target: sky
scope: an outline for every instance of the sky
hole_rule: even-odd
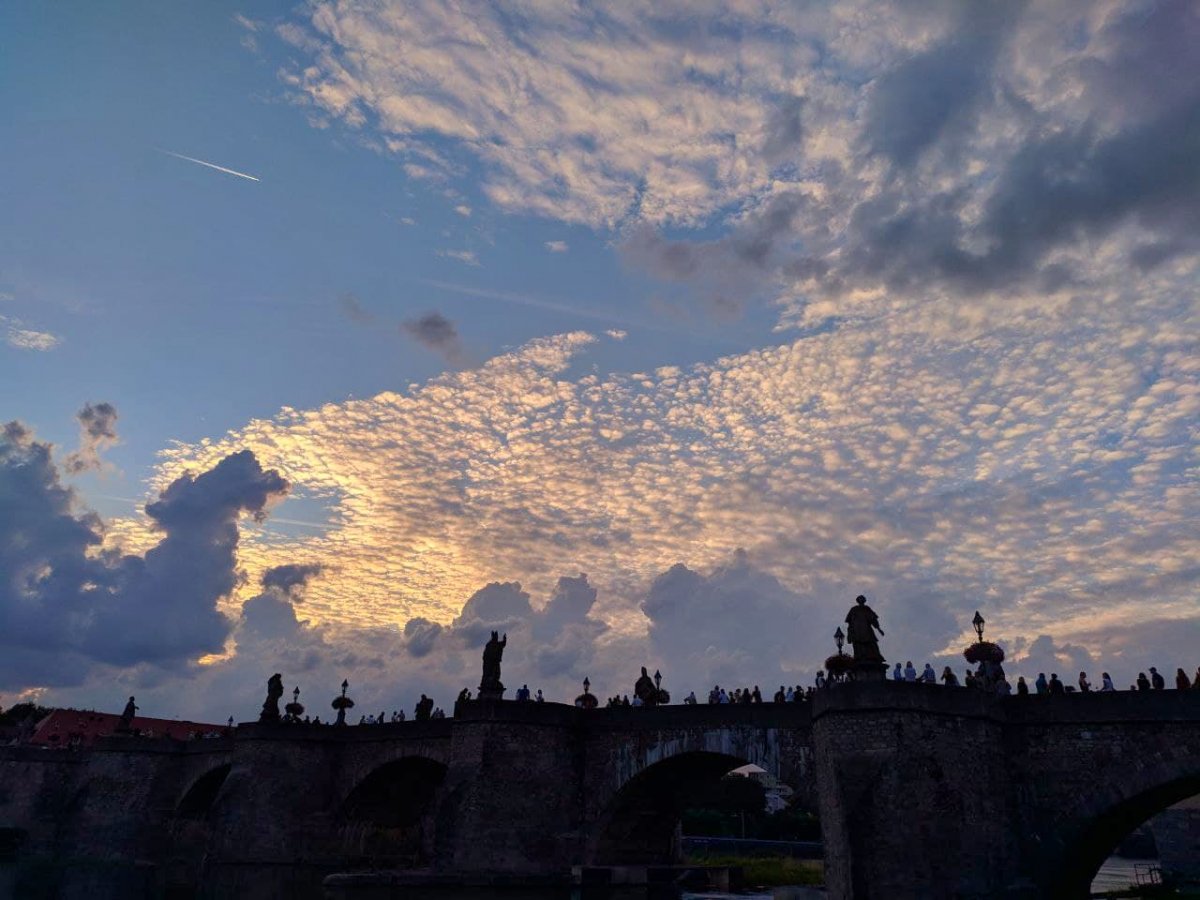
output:
[[[569,702],[586,676],[600,696],[630,692],[641,665],[661,670],[671,691],[811,683],[854,596],[863,592],[882,619],[884,657],[961,669],[976,608],[1008,654],[1010,674],[1110,672],[1120,687],[1148,668],[1194,670],[1200,627],[1200,505],[1198,501],[1200,181],[1200,7],[1186,0],[977,4],[950,0],[653,3],[213,2],[192,8],[137,1],[114,9],[83,2],[0,6],[0,424],[0,639],[0,706],[23,700],[115,710],[133,692],[146,716],[252,720],[273,671],[320,715],[345,677],[364,710],[408,708],[423,691],[448,708],[461,686],[476,687],[482,645],[493,628],[509,632],[503,679]]]

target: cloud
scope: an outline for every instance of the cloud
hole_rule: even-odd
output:
[[[238,586],[238,517],[243,513],[263,516],[269,503],[285,494],[288,484],[274,472],[264,472],[250,450],[230,455],[199,475],[183,475],[173,480],[145,510],[151,528],[162,537],[142,556],[103,549],[104,525],[94,513],[77,513],[74,492],[62,485],[48,445],[37,441],[26,427],[14,422],[5,425],[0,441],[0,530],[0,620],[5,624],[0,631],[0,684],[12,687],[69,683],[82,677],[97,664],[177,666],[206,653],[220,653],[231,626],[216,606]],[[102,413],[82,420],[104,436],[109,418]]]
[[[854,595],[865,592],[885,622],[884,656],[958,662],[977,607],[1000,640],[1047,635],[1060,644],[1082,647],[1117,676],[1145,651],[1122,634],[1147,615],[1146,597],[1155,597],[1153,616],[1193,622],[1198,524],[1188,485],[1194,473],[1190,429],[1200,409],[1200,370],[1190,349],[1200,316],[1194,304],[1142,287],[1136,302],[1116,284],[1112,302],[1083,306],[1007,308],[981,318],[903,306],[706,364],[600,376],[578,358],[595,340],[582,332],[536,341],[472,370],[447,374],[410,390],[254,421],[222,440],[168,450],[158,480],[165,483],[182,468],[202,468],[243,446],[329,508],[330,530],[282,542],[249,536],[241,554],[251,571],[295,559],[338,559],[341,568],[311,585],[305,615],[333,629],[394,628],[416,618],[450,631],[415,625],[413,647],[451,684],[476,667],[479,641],[493,628],[531,629],[511,645],[514,671],[567,697],[585,673],[598,685],[652,659],[678,687],[701,679],[789,681],[816,670]],[[554,596],[566,566],[586,573],[596,598],[570,586],[547,610],[592,604],[584,620],[550,628],[534,599]]]
[[[545,246],[547,250],[553,253],[563,253],[567,252],[569,248],[566,241],[558,240],[546,241],[544,246]]]
[[[469,218],[472,214],[472,210],[471,207],[465,204],[459,204],[454,207],[454,211],[461,216]]]
[[[375,320],[374,314],[364,307],[355,295],[347,293],[338,298],[339,307],[344,316],[352,321],[361,324],[372,324]]]
[[[429,312],[415,319],[407,320],[401,324],[401,330],[419,343],[440,355],[452,364],[457,365],[462,363],[465,357],[463,346],[455,324],[438,312]]]
[[[302,601],[304,592],[310,579],[320,574],[324,567],[319,564],[286,564],[274,567],[264,572],[260,580],[262,592],[246,601],[242,608],[238,638],[243,654],[249,648],[245,646],[249,638],[291,638],[303,627],[296,614],[296,604]]]
[[[441,257],[455,260],[470,266],[480,266],[475,250],[462,250],[444,249],[437,251],[437,255]]]
[[[119,440],[116,429],[117,412],[114,406],[108,403],[91,404],[87,403],[76,416],[80,426],[80,448],[66,457],[64,461],[64,469],[71,474],[77,474],[84,471],[101,469],[102,464],[100,453],[117,444]]]
[[[51,333],[20,328],[11,325],[6,328],[5,338],[7,343],[11,346],[18,349],[39,351],[43,352],[53,350],[62,343],[62,338]]]
[[[728,317],[755,299],[778,304],[787,323],[813,325],[832,316],[858,315],[863,301],[886,290],[891,301],[961,305],[1100,288],[1130,266],[1172,274],[1180,291],[1194,290],[1200,196],[1194,165],[1200,80],[1191,62],[1200,12],[1186,0],[1110,8],[1079,0],[1048,4],[1008,3],[966,13],[962,4],[840,1],[822,5],[716,3],[701,11],[678,2],[558,10],[531,6],[510,17],[485,6],[420,3],[384,10],[352,2],[317,2],[286,33],[303,58],[284,78],[297,100],[325,117],[377,136],[407,163],[449,180],[481,172],[483,194],[499,209],[616,231],[626,260],[699,296],[713,313]]]

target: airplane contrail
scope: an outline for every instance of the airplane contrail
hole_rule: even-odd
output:
[[[215,164],[160,148],[155,148],[163,153],[183,160],[192,162],[221,172],[239,177],[256,182],[261,181],[257,177]]]

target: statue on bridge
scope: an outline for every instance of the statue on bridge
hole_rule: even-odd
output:
[[[128,701],[123,710],[116,728],[117,733],[130,733],[132,730],[132,723],[138,708],[136,705],[134,696],[130,696]]]
[[[500,680],[502,656],[507,643],[507,634],[500,638],[497,631],[492,631],[491,636],[484,649],[482,662],[483,670],[478,696],[480,700],[489,699],[501,699],[505,689]]]
[[[865,596],[859,595],[856,599],[856,605],[849,610],[845,620],[847,627],[847,641],[852,645],[856,671],[866,673],[884,665],[884,659],[880,653],[876,631],[880,637],[884,635],[877,614],[867,605]],[[879,673],[879,678],[884,677],[882,668]]]
[[[644,665],[641,669],[641,674],[635,683],[634,690],[634,695],[642,700],[642,705],[651,706],[669,703],[669,693],[661,689],[661,675],[657,670],[654,677],[650,677]]]
[[[281,673],[275,673],[267,682],[267,696],[263,704],[259,719],[260,723],[274,724],[280,722],[280,714],[278,703],[284,692]]]

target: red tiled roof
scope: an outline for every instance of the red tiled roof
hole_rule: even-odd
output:
[[[64,746],[75,741],[86,745],[92,743],[98,738],[115,733],[120,719],[119,715],[93,711],[69,709],[54,709],[39,722],[31,739],[31,743],[52,746]],[[221,732],[225,726],[184,721],[159,719],[137,716],[132,720],[132,728],[144,736],[167,737],[183,740],[209,732]]]

